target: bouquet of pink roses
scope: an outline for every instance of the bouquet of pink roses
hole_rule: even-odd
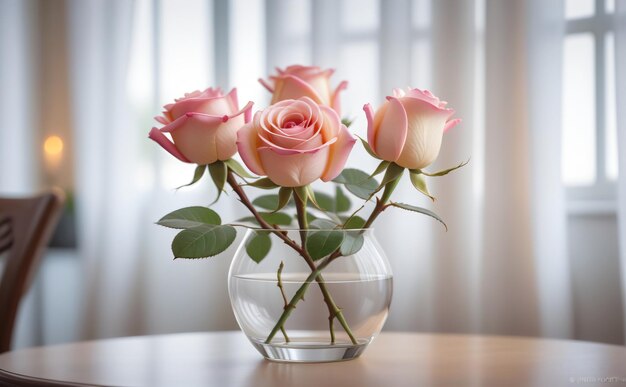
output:
[[[367,103],[363,109],[368,122],[367,139],[359,139],[369,155],[381,161],[373,172],[343,168],[357,139],[349,130],[350,121],[341,119],[340,94],[348,82],[341,82],[333,91],[330,80],[333,71],[316,67],[293,65],[260,82],[272,93],[271,105],[252,114],[252,101],[240,109],[236,89],[225,95],[218,88],[192,92],[166,106],[163,115],[155,118],[164,127],[151,129],[149,137],[182,162],[197,164],[191,185],[201,179],[207,170],[218,191],[216,202],[228,185],[252,215],[235,223],[223,224],[219,215],[209,207],[197,206],[183,208],[168,214],[158,221],[160,225],[181,230],[173,240],[172,249],[175,258],[202,258],[220,254],[234,242],[238,226],[253,229],[256,233],[247,243],[246,252],[254,262],[261,262],[270,250],[270,234],[282,240],[306,262],[311,271],[304,286],[288,301],[286,296],[284,311],[266,339],[268,344],[284,324],[297,303],[302,300],[308,284],[315,281],[319,284],[329,309],[333,342],[332,320],[336,318],[353,341],[349,325],[322,282],[322,270],[335,260],[356,254],[362,246],[359,232],[342,233],[343,230],[363,230],[368,228],[384,210],[394,207],[424,214],[443,222],[436,214],[427,209],[390,200],[406,169],[413,187],[432,199],[424,177],[445,175],[465,164],[437,172],[424,171],[438,156],[444,132],[461,122],[451,118],[455,112],[427,90],[397,88],[376,111]],[[334,196],[315,191],[310,185],[318,180],[335,183]],[[245,191],[249,189],[260,189],[272,192],[252,200]],[[293,238],[284,230],[296,222],[300,233],[300,238]],[[352,206],[346,190],[364,203],[351,213]],[[362,215],[368,202],[374,204],[367,215]],[[233,158],[238,153],[247,169]],[[282,262],[278,274],[279,285]]]

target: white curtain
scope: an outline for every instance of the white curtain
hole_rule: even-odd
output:
[[[619,0],[616,4],[616,14],[615,21],[617,30],[615,36],[615,57],[616,61],[615,66],[617,70],[616,77],[616,104],[617,108],[618,152],[618,169],[620,173],[617,186],[618,210],[617,218],[618,222],[619,248],[621,261],[622,297],[624,305],[624,322],[626,323],[626,171],[626,107],[626,63],[626,2]],[[626,336],[626,324],[623,332]]]
[[[565,197],[561,179],[561,80],[564,1],[435,0],[186,0],[181,8],[179,0],[68,0],[72,107],[76,168],[75,184],[78,203],[80,252],[85,267],[83,338],[199,330],[236,329],[226,291],[227,270],[233,247],[219,257],[198,261],[172,260],[169,247],[173,233],[152,223],[164,214],[181,206],[209,204],[215,192],[207,181],[187,189],[173,191],[191,177],[194,166],[178,164],[145,138],[159,107],[185,92],[213,85],[238,87],[241,100],[254,100],[261,109],[269,98],[255,80],[277,67],[299,62],[337,68],[336,82],[347,78],[351,83],[342,100],[346,116],[356,119],[353,129],[363,137],[366,123],[361,108],[366,101],[378,106],[394,87],[426,87],[449,102],[464,122],[446,134],[441,155],[433,169],[443,168],[471,158],[470,165],[446,177],[432,180],[431,189],[439,199],[433,204],[417,195],[409,183],[398,187],[396,199],[432,208],[448,221],[449,231],[427,218],[391,208],[377,223],[377,234],[394,268],[394,301],[386,329],[443,332],[466,332],[574,337],[572,291],[567,246]],[[17,54],[1,57],[0,78],[2,82],[0,110],[7,119],[0,126],[0,187],[2,193],[34,187],[36,142],[29,108],[35,98],[30,83],[29,22],[23,20],[29,3],[2,0],[0,12],[0,50]],[[626,5],[618,0],[616,43],[619,150],[626,148]],[[618,185],[623,300],[626,293],[626,176],[622,176]],[[225,197],[217,207],[224,219],[234,219],[245,213],[233,197]],[[375,164],[357,145],[348,166],[371,170]],[[626,172],[626,153],[619,152],[620,170]]]

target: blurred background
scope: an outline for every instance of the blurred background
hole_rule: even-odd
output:
[[[469,166],[430,184],[437,201],[430,204],[405,184],[398,189],[399,200],[432,208],[449,223],[448,233],[431,219],[390,209],[377,224],[376,233],[394,268],[395,294],[386,330],[526,335],[566,338],[624,344],[626,293],[626,177],[619,174],[626,169],[626,1],[619,0],[164,0],[0,0],[0,196],[28,195],[52,186],[62,187],[69,197],[65,214],[19,317],[15,346],[20,347],[86,339],[157,333],[237,329],[227,297],[227,271],[236,243],[222,255],[205,260],[173,260],[169,245],[175,232],[153,225],[161,216],[179,207],[210,204],[216,194],[207,179],[192,187],[174,191],[192,178],[194,165],[180,163],[146,138],[162,106],[187,92],[212,86],[238,87],[240,102],[255,101],[255,110],[268,105],[269,95],[256,80],[273,73],[275,67],[297,63],[336,68],[333,85],[345,79],[351,83],[342,96],[343,114],[356,121],[350,129],[365,137],[364,103],[379,106],[394,87],[428,88],[454,108],[463,122],[445,135],[441,155],[432,170],[453,166],[471,157]],[[231,194],[215,205],[224,219],[234,219],[246,213]],[[357,145],[347,165],[371,171],[376,163]]]

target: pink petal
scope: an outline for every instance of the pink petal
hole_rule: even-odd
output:
[[[321,177],[322,181],[329,181],[337,177],[344,168],[349,155],[357,139],[350,133],[345,125],[341,125],[337,139],[337,142],[331,145],[327,167],[324,173]]]
[[[231,106],[231,111],[235,113],[238,109],[239,103],[238,105],[238,100],[237,89],[233,88],[226,97],[230,102]]]
[[[306,185],[311,183],[318,179],[323,173],[328,159],[329,147],[322,148],[319,152],[307,153],[299,153],[287,155],[277,152],[274,148],[263,147],[259,149],[259,155],[268,177],[275,183],[284,187],[297,187]]]
[[[376,152],[374,147],[375,147],[374,141],[375,137],[375,129],[373,124],[374,118],[374,113],[372,108],[370,104],[368,103],[363,106],[363,109],[365,113],[367,119],[368,125],[367,133],[368,143],[374,152]]]
[[[444,127],[444,133],[458,124],[463,120],[460,119],[453,119],[451,120],[446,122],[445,126]]]
[[[274,91],[274,87],[269,84],[270,83],[261,78],[259,78],[258,81],[263,86],[271,93],[275,92]]]
[[[341,112],[341,103],[339,94],[348,87],[348,82],[346,81],[342,81],[337,87],[333,93],[331,100],[332,102],[332,107],[340,116]]]
[[[164,149],[175,157],[184,162],[190,163],[190,161],[176,148],[175,144],[170,141],[161,131],[156,128],[152,128],[149,134],[149,138],[157,143],[164,148]]]
[[[400,100],[394,97],[388,97],[388,106],[382,117],[379,128],[375,135],[375,144],[376,154],[384,160],[395,161],[400,155],[406,140],[408,128],[407,115],[405,109]]]
[[[260,115],[259,111],[255,117],[254,121],[243,126],[237,133],[237,148],[242,160],[249,169],[254,173],[258,175],[266,175],[261,163],[257,149],[258,129],[258,119]]]
[[[305,96],[312,99],[319,104],[325,103],[318,94],[316,90],[314,89],[307,83],[298,78],[291,75],[286,75],[276,82],[273,98],[271,104],[284,100],[291,99],[298,99]]]

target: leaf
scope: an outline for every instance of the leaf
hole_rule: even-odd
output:
[[[217,161],[208,165],[208,168],[213,181],[218,191],[217,196],[213,203],[217,202],[222,192],[223,192],[227,177],[227,167],[225,163],[221,161]]]
[[[339,248],[344,238],[344,233],[340,231],[321,230],[309,233],[306,244],[306,249],[313,260],[318,260],[330,254]]]
[[[404,172],[404,168],[394,163],[390,163],[384,176],[380,184],[380,188],[384,187],[384,186],[390,182],[395,180],[401,177],[402,173]]]
[[[310,202],[317,208],[321,210],[323,210],[318,203],[316,198],[315,193],[310,185],[308,185],[303,188],[305,188],[305,192]]]
[[[258,207],[260,207],[269,210],[276,210],[279,202],[279,198],[278,195],[272,194],[270,195],[263,195],[256,198],[252,201],[252,204]]]
[[[347,127],[350,127],[354,121],[355,120],[345,117],[343,119],[342,117],[341,123]]]
[[[351,207],[351,202],[349,198],[347,197],[343,191],[340,186],[336,186],[335,191],[335,212],[340,213],[349,211]]]
[[[460,168],[468,164],[470,160],[468,159],[467,161],[463,162],[456,166],[448,169],[443,170],[433,173],[428,173],[424,171],[418,170],[421,173],[427,176],[433,177],[437,177],[446,175],[451,172]]]
[[[371,195],[375,192],[378,187],[378,182],[363,171],[356,169],[349,168],[344,170],[332,181],[344,185],[346,189],[358,197],[364,199],[369,199]]]
[[[309,228],[318,229],[326,229],[324,230],[332,229],[336,228],[338,225],[330,220],[321,218],[318,218],[309,223]]]
[[[424,214],[433,218],[442,223],[446,230],[447,232],[448,228],[444,221],[435,213],[434,212],[427,209],[407,204],[403,203],[391,202],[390,205],[396,207],[415,212],[419,213]]]
[[[274,211],[277,211],[283,208],[287,205],[289,204],[291,197],[292,193],[292,189],[287,187],[281,187],[279,191],[278,198],[278,202],[277,206]]]
[[[268,178],[262,178],[260,179],[255,181],[251,183],[246,184],[246,185],[262,189],[272,189],[280,187],[274,183]]]
[[[377,159],[380,159],[374,152],[371,148],[368,142],[364,139],[359,136],[357,136],[360,140],[364,148],[369,155]]]
[[[271,239],[268,232],[256,231],[246,244],[246,251],[250,258],[257,263],[261,262],[266,256],[269,252],[271,248]]]
[[[272,225],[283,225],[287,226],[292,224],[292,220],[291,216],[285,213],[279,212],[259,212],[259,214],[264,220]],[[250,222],[258,224],[256,218],[252,216],[242,218],[238,221],[246,222]]]
[[[414,172],[415,171],[410,171],[410,178],[411,182],[416,189],[428,197],[433,201],[435,201],[435,197],[432,196],[429,191],[425,180],[422,174],[420,173]]]
[[[343,227],[345,229],[362,229],[366,222],[365,219],[362,218],[358,216],[354,216],[346,220]]]
[[[364,243],[364,238],[362,234],[358,233],[359,234],[348,232],[345,235],[340,247],[340,251],[343,256],[347,256],[355,254],[361,249]]]
[[[305,186],[301,187],[293,187],[293,190],[295,194],[302,202],[306,203],[308,198],[308,194],[307,190]]]
[[[377,175],[381,173],[387,169],[387,168],[391,163],[388,161],[382,160],[384,161],[381,161],[375,170],[370,176],[372,177]]]
[[[172,243],[172,251],[175,258],[202,258],[214,256],[226,250],[232,243],[236,236],[236,231],[234,227],[226,225],[201,225],[181,231],[174,239]]]
[[[330,212],[334,212],[335,210],[335,202],[333,198],[329,195],[325,193],[321,192],[315,192],[316,197],[318,204],[322,210]]]
[[[219,225],[221,224],[221,218],[216,212],[208,208],[199,206],[193,206],[184,208],[171,212],[160,219],[156,224],[166,227],[178,229],[184,229],[199,226],[204,224]]]
[[[256,178],[256,176],[252,175],[246,171],[246,169],[238,162],[234,159],[229,159],[224,162],[234,173],[243,178]]]
[[[193,178],[191,182],[187,184],[179,186],[175,189],[179,189],[184,187],[193,185],[194,184],[199,181],[204,174],[205,171],[207,167],[207,165],[198,165],[195,169]]]

